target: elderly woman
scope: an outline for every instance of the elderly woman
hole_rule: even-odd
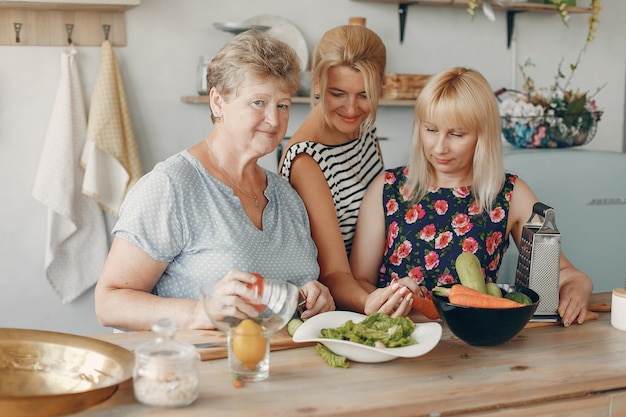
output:
[[[288,280],[298,285],[307,302],[303,318],[335,308],[329,289],[318,282],[317,250],[312,240],[306,209],[302,201],[286,180],[259,167],[258,159],[274,150],[286,133],[292,96],[298,88],[301,72],[297,55],[289,46],[258,31],[248,31],[236,36],[216,54],[207,70],[207,82],[214,128],[204,140],[160,163],[139,181],[126,198],[113,231],[114,240],[95,292],[96,312],[101,324],[125,330],[146,330],[158,319],[166,316],[175,320],[182,329],[209,329],[214,327],[198,299],[201,286],[214,285],[210,309],[226,316],[241,317],[258,315],[255,307],[245,301],[256,299],[251,288],[257,273],[269,280]]]

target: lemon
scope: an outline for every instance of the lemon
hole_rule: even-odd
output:
[[[239,361],[245,365],[249,370],[254,370],[259,362],[265,357],[267,339],[263,334],[263,329],[259,324],[250,319],[246,319],[233,329],[232,340],[232,348],[233,352]]]

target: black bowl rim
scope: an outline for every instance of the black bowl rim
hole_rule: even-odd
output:
[[[527,307],[531,307],[537,304],[538,305],[540,301],[540,297],[538,293],[531,289],[527,287],[517,285],[505,284],[497,284],[503,291],[508,292],[512,292],[521,289],[523,293],[528,293],[532,300],[537,299],[530,305],[524,306],[519,308]],[[432,297],[437,299],[450,305],[460,308],[470,309],[493,310],[503,310],[496,308],[474,307],[467,306],[451,303],[448,299],[448,297],[437,294],[433,292]],[[454,285],[463,285],[458,283],[453,283],[449,284],[438,285],[441,287],[450,288]]]

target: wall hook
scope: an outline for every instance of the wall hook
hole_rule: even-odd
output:
[[[19,37],[22,25],[22,23],[14,23],[14,27],[16,38],[15,37],[16,43],[20,43],[20,37]]]
[[[104,24],[102,26],[104,34],[104,40],[108,40],[109,39],[109,35],[111,26],[112,25]]]
[[[72,34],[74,26],[74,24],[65,24],[66,31],[67,35],[67,40],[68,44],[72,45]]]

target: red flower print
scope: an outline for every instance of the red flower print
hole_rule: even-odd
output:
[[[405,186],[407,185],[402,185],[399,190],[400,194],[405,202],[411,200],[412,196],[412,194],[408,187]]]
[[[386,215],[389,216],[393,214],[397,211],[399,206],[396,200],[395,199],[391,199],[386,203],[386,207],[387,211]]]
[[[429,251],[425,256],[424,259],[425,262],[425,266],[427,270],[431,270],[439,265],[439,254],[433,251]]]
[[[470,223],[470,219],[468,215],[461,213],[459,214],[458,214],[453,218],[452,223],[453,228],[457,228],[462,227]]]
[[[518,178],[514,176],[510,176],[512,177],[509,177],[510,182],[513,184],[515,184],[515,183],[517,179]]]
[[[510,203],[512,196],[512,192],[507,192],[505,195],[505,197],[506,201]]]
[[[449,273],[445,273],[441,275],[440,275],[437,280],[438,285],[453,284],[455,281],[454,277],[450,274]]]
[[[419,284],[419,283],[423,282],[424,278],[421,268],[422,267],[414,267],[409,271],[408,276],[414,280],[415,280],[415,282]]]
[[[448,246],[449,242],[451,241],[453,236],[452,232],[448,231],[442,233],[436,238],[435,243],[435,248],[438,249],[442,249]]]
[[[502,233],[500,232],[494,232],[493,234],[489,235],[486,239],[486,247],[487,251],[490,255],[494,255],[493,254],[499,245],[502,241]]]
[[[428,242],[435,238],[436,233],[436,229],[434,224],[430,224],[426,226],[419,232],[420,239],[421,239]]]
[[[462,236],[466,234],[473,228],[473,224],[472,223],[468,223],[468,224],[462,226],[454,229],[456,235],[458,236]]]
[[[445,200],[439,200],[435,201],[434,206],[435,212],[439,215],[445,215],[448,209],[448,202]]]
[[[412,249],[412,245],[410,241],[404,241],[399,245],[397,249],[397,253],[400,258],[405,258],[411,253]]]
[[[464,198],[470,195],[470,191],[469,187],[458,187],[453,189],[453,194],[458,197],[460,198]]]
[[[505,210],[501,207],[496,207],[489,213],[491,220],[495,223],[497,223],[504,219],[505,215]]]
[[[392,222],[389,227],[387,239],[387,246],[388,248],[392,247],[393,243],[399,232],[399,228],[397,222]]]
[[[415,223],[416,220],[419,219],[423,218],[425,214],[425,210],[422,208],[421,204],[417,204],[419,205],[414,205],[406,212],[405,216],[405,220],[407,224],[411,224]]]
[[[394,173],[390,172],[385,172],[384,177],[384,184],[393,184],[395,183],[397,179]]]
[[[477,251],[478,247],[478,242],[473,238],[469,237],[463,241],[461,245],[463,249],[464,252],[469,252],[474,253]]]
[[[437,192],[439,189],[439,187],[433,186],[432,186],[428,188],[428,192],[433,193]]]
[[[390,257],[390,261],[393,265],[398,266],[402,263],[402,258],[399,256],[398,255],[397,251],[394,251]]]
[[[477,200],[474,200],[468,211],[468,214],[471,215],[476,215],[480,213],[479,205]]]
[[[500,255],[499,254],[489,263],[488,268],[491,271],[495,271],[498,265],[500,259]]]
[[[391,280],[390,284],[393,280],[396,280],[400,278],[398,274],[396,272],[392,272],[390,275],[391,276]]]

